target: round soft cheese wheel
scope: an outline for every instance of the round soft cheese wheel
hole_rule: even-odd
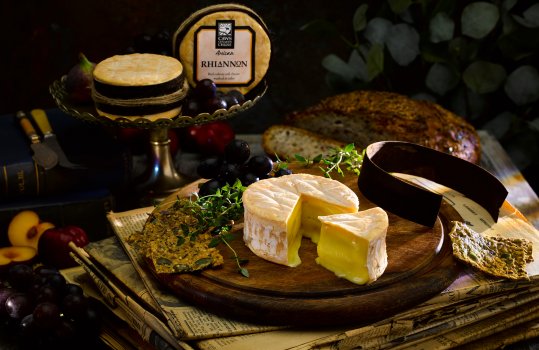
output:
[[[186,77],[193,88],[199,80],[212,79],[223,92],[234,89],[246,94],[263,81],[268,70],[271,56],[271,44],[267,27],[261,18],[252,10],[247,7],[236,4],[222,4],[207,7],[194,13],[185,21],[181,24],[174,36],[174,56],[179,58],[184,66]]]
[[[96,65],[93,72],[93,76],[94,80],[101,83],[110,85],[127,87],[134,86],[147,86],[165,83],[181,76],[183,71],[183,65],[179,60],[169,56],[154,54],[143,54],[136,53],[124,55],[116,55],[103,60]]]
[[[298,252],[303,236],[308,237],[315,243],[319,240],[321,223],[317,217],[335,214],[357,212],[359,207],[359,200],[355,192],[339,181],[320,176],[305,174],[293,174],[261,180],[248,186],[243,195],[244,215],[244,241],[253,253],[264,259],[291,267],[299,265],[301,261]]]
[[[127,118],[166,119],[173,118],[180,114],[182,101],[187,94],[189,87],[183,73],[183,66],[179,60],[169,56],[154,54],[136,54],[118,55],[112,56],[98,63],[93,72],[93,82],[92,95],[98,114],[113,119],[123,117]]]

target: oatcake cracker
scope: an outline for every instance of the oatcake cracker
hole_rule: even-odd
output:
[[[452,241],[453,253],[456,258],[492,276],[501,277],[515,280],[522,279],[529,279],[526,269],[526,264],[533,261],[532,252],[532,243],[525,239],[517,239],[498,237],[486,237],[476,232],[464,223],[453,220],[453,227],[449,235]]]
[[[223,258],[218,249],[209,247],[212,237],[211,233],[206,233],[194,235],[189,235],[188,228],[193,226],[198,221],[192,216],[187,214],[183,204],[189,199],[180,199],[168,208],[157,207],[150,215],[145,224],[142,231],[129,236],[129,241],[141,255],[152,263],[157,273],[176,273],[197,271],[209,267],[216,267],[223,264]]]

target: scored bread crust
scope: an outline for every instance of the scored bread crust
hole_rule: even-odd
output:
[[[345,143],[333,139],[322,137],[312,132],[300,128],[278,124],[275,124],[266,129],[263,133],[262,138],[262,146],[267,155],[275,158],[275,156],[282,160],[293,159],[296,154],[300,155],[310,160],[318,155],[327,156],[332,149],[345,146]]]
[[[354,143],[357,148],[364,148],[374,142],[391,140],[411,142],[435,149],[475,163],[479,163],[481,150],[480,139],[474,127],[465,120],[437,104],[432,102],[415,100],[403,95],[391,92],[359,90],[348,93],[338,95],[327,98],[314,105],[303,110],[290,113],[284,119],[285,124],[306,129],[323,137],[327,137],[347,143]]]

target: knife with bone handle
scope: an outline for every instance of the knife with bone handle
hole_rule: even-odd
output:
[[[30,112],[35,122],[43,134],[43,142],[51,149],[56,153],[58,157],[58,161],[61,166],[65,168],[76,169],[84,169],[85,166],[78,164],[73,163],[68,159],[60,145],[55,134],[54,134],[51,126],[47,116],[43,109],[34,109]]]
[[[41,142],[40,137],[37,133],[33,126],[31,122],[24,111],[18,111],[16,116],[24,132],[31,142],[30,146],[33,152],[33,158],[36,163],[40,166],[47,170],[54,168],[58,163],[58,157],[56,153],[50,148],[45,144]]]

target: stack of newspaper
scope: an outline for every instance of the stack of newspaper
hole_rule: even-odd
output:
[[[220,317],[202,310],[181,300],[157,282],[136,251],[127,241],[130,234],[141,230],[153,207],[149,207],[121,213],[109,213],[109,219],[117,236],[91,243],[83,249],[73,246],[74,256],[85,271],[75,270],[66,272],[68,278],[80,283],[90,278],[100,291],[102,300],[156,349],[249,349],[258,348],[262,345],[269,350],[326,348],[331,349],[379,349],[392,348],[443,349],[466,345],[473,348],[479,340],[483,349],[494,348],[521,340],[539,336],[539,265],[537,261],[529,266],[531,279],[527,281],[514,281],[490,278],[480,272],[465,269],[452,285],[435,297],[414,308],[368,326],[312,330],[265,326],[262,319],[260,324],[250,324]],[[536,235],[534,245],[539,246],[539,236],[536,229],[528,224],[519,228],[519,233],[528,230],[528,235]],[[509,218],[501,217],[500,222],[509,219],[514,222],[526,223],[512,214]]]
[[[132,233],[140,231],[153,207],[142,208],[120,213],[109,213],[108,217],[115,235],[82,248],[73,246],[73,255],[81,267],[63,271],[67,278],[82,285],[87,292],[98,298],[120,319],[136,332],[141,342],[132,348],[161,350],[168,349],[236,350],[261,348],[270,350],[339,349],[432,349],[469,348],[494,349],[523,340],[539,337],[539,231],[522,217],[521,212],[505,202],[498,223],[486,222],[480,208],[475,207],[459,194],[436,184],[422,182],[421,185],[442,194],[454,204],[465,221],[477,228],[486,223],[482,233],[526,238],[532,241],[534,248],[534,262],[528,265],[529,280],[514,281],[493,278],[470,268],[463,268],[461,275],[445,290],[431,299],[411,309],[369,325],[316,329],[267,326],[262,319],[259,324],[240,322],[215,315],[183,301],[157,282],[135,249],[126,240]],[[502,159],[496,154],[491,160]]]

